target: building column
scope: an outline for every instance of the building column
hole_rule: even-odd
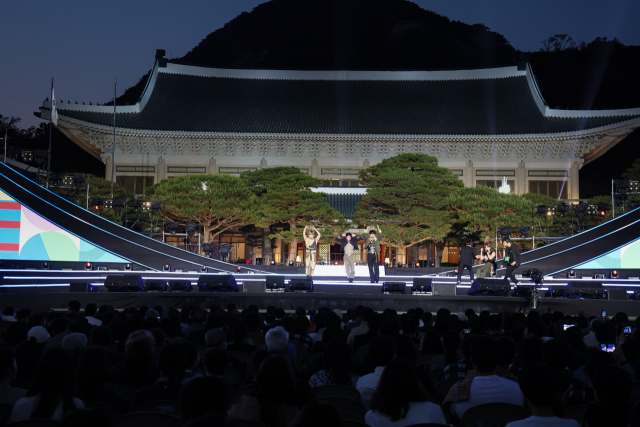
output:
[[[104,158],[105,166],[105,178],[107,181],[111,181],[112,177],[112,169],[111,162],[111,158],[110,156]]]
[[[310,175],[315,178],[320,178],[320,172],[319,163],[317,159],[313,159],[311,166],[311,171]]]
[[[468,160],[466,167],[463,173],[464,174],[463,179],[463,181],[465,185],[465,187],[473,187],[473,162],[472,160]]]
[[[268,161],[264,158],[263,157],[260,161],[260,163],[259,170],[266,169],[268,167],[267,162]]]
[[[581,167],[581,162],[574,161],[570,170],[568,179],[570,184],[568,198],[573,199],[579,199],[579,171]]]
[[[521,160],[518,165],[518,168],[516,180],[516,189],[513,190],[517,194],[524,194],[528,192],[528,190],[526,187],[526,178],[527,180],[526,174],[527,174],[525,162]]]
[[[207,173],[212,174],[217,174],[218,172],[216,161],[216,159],[214,158],[210,158],[208,167],[207,168]]]
[[[158,157],[157,172],[157,182],[160,182],[166,178],[166,171],[164,158],[161,156]]]

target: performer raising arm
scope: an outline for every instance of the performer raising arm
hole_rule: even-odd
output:
[[[305,260],[305,271],[308,278],[313,278],[314,271],[316,262],[316,252],[317,244],[320,240],[321,236],[320,232],[313,226],[310,227],[311,231],[308,231],[310,226],[305,226],[303,233],[304,237],[305,247],[306,251]],[[314,230],[317,234],[317,237],[314,238]]]
[[[341,244],[341,251],[344,251],[344,264],[349,283],[353,283],[353,280],[355,276],[355,257],[354,252],[357,248],[357,243],[353,238],[352,233],[343,233],[342,236],[337,237],[335,240]]]
[[[370,279],[371,283],[378,283],[379,279],[379,266],[378,255],[381,249],[380,242],[383,237],[379,225],[377,228],[379,235],[376,237],[376,231],[369,226],[365,231],[363,237],[366,241],[365,247],[367,252],[367,261],[369,269]]]

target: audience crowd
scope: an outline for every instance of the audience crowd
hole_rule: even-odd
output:
[[[326,308],[298,308],[292,313],[271,306],[262,314],[255,305],[239,310],[236,306],[188,307],[181,310],[142,306],[123,310],[71,301],[66,312],[35,313],[26,308],[5,307],[0,322],[0,425],[32,419],[58,420],[61,426],[85,426],[108,427],[133,414],[164,413],[166,425],[203,426],[232,426],[242,419],[273,427],[368,425],[372,427],[405,426],[428,423],[456,425],[503,417],[510,427],[539,426],[640,427],[640,407],[634,403],[640,398],[640,331],[624,312],[606,319],[583,312],[573,317],[559,312],[452,312],[441,308],[436,314],[417,308],[401,314],[388,307],[382,313],[361,305],[344,313]]]

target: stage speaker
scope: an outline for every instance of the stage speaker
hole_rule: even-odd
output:
[[[97,287],[88,283],[70,283],[69,292],[71,292],[88,293],[99,292]]]
[[[266,275],[266,288],[271,290],[276,289],[285,289],[285,287],[284,276],[280,275]]]
[[[406,283],[404,282],[383,282],[382,291],[382,293],[397,294],[406,294]]]
[[[439,284],[433,283],[432,288],[433,295],[444,296],[455,296],[456,294],[456,286],[454,283],[450,284]]]
[[[192,285],[190,280],[169,280],[168,283],[169,290],[172,292],[191,292],[193,289]]]
[[[238,292],[238,289],[235,277],[230,274],[214,274],[212,275],[201,275],[198,280],[198,287],[201,292]]]
[[[166,281],[160,280],[148,279],[145,284],[147,293],[148,292],[167,292],[169,289],[168,285]]]
[[[301,279],[291,279],[289,287],[289,292],[313,292],[313,280],[308,278],[303,278]]]
[[[581,280],[579,281],[571,281],[566,285],[570,288],[573,295],[578,295],[583,298],[605,298],[605,289],[600,281]]]
[[[608,300],[628,300],[630,299],[629,295],[626,290],[612,289],[608,289],[607,292],[607,296]]]
[[[413,280],[413,292],[432,292],[432,278],[416,277]]]
[[[104,284],[108,291],[109,292],[144,292],[146,289],[145,282],[139,274],[123,274],[119,275],[108,275],[105,280]]]
[[[477,295],[500,296],[507,296],[511,290],[511,287],[507,279],[489,279],[485,278],[483,279],[477,278],[473,282],[469,291],[469,295]]]
[[[243,287],[243,292],[256,293],[265,293],[266,291],[266,282],[264,281],[243,281],[242,285]]]
[[[560,286],[549,286],[546,296],[557,297],[567,298],[571,298],[572,294],[572,288],[567,286],[568,287]]]

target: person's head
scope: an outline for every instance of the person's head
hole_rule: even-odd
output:
[[[152,346],[148,340],[136,340],[129,345],[126,351],[124,361],[124,371],[130,373],[145,373],[149,371],[152,363]]]
[[[49,332],[42,326],[33,326],[28,332],[27,337],[31,340],[35,340],[38,344],[42,344],[46,342],[50,337]]]
[[[384,336],[380,336],[371,341],[368,351],[376,367],[381,366],[387,366],[395,357],[396,349],[395,342],[390,337]]]
[[[536,319],[527,319],[525,326],[525,335],[524,333],[525,338],[534,337],[542,338],[543,334],[544,334],[545,328],[544,324],[540,320]]]
[[[473,241],[471,240],[467,240],[466,242],[466,246],[473,246]]]
[[[635,361],[640,359],[640,341],[633,339],[627,339],[621,346],[625,358],[629,363],[632,366],[637,362]]]
[[[37,326],[44,327],[45,325],[45,320],[43,315],[37,313],[30,316],[28,323],[29,328],[32,328]]]
[[[376,390],[373,395],[371,409],[390,416],[392,421],[397,421],[405,417],[409,409],[410,402],[423,402],[427,400],[428,396],[418,380],[416,374],[414,367],[406,361],[401,359],[396,359],[391,362],[385,367]]]
[[[81,309],[81,305],[80,301],[76,300],[71,300],[73,301],[68,302],[68,312],[72,314],[75,313],[79,313],[80,309]]]
[[[2,312],[3,314],[3,316],[11,317],[15,317],[15,308],[12,306],[7,306],[9,307],[5,307]]]
[[[554,398],[557,387],[558,378],[556,372],[550,367],[541,364],[524,367],[519,377],[519,385],[522,392],[526,399],[530,402],[531,406],[539,408],[550,407],[553,403]]]
[[[161,376],[171,377],[179,382],[181,382],[184,378],[186,367],[186,354],[184,349],[180,344],[172,343],[164,346],[159,354],[158,361],[158,366]]]
[[[487,318],[487,323],[489,330],[489,332],[493,334],[496,333],[501,333],[502,329],[502,325],[503,321],[501,316],[495,314],[491,315]]]
[[[487,336],[478,336],[470,343],[470,354],[471,362],[477,373],[487,374],[495,372],[500,355],[500,349],[495,339]]]
[[[351,358],[347,343],[343,340],[335,338],[326,346],[324,354],[324,369],[329,372],[330,372],[334,380],[334,383],[338,385],[351,386],[350,376]]]
[[[414,366],[417,364],[418,355],[418,351],[412,339],[408,336],[400,334],[398,334],[393,337],[396,347],[396,358],[402,359],[407,361]]]
[[[352,237],[352,234],[350,233],[346,233],[346,236],[345,237],[347,241],[351,241]]]
[[[204,359],[204,363],[207,375],[212,376],[222,376],[224,372],[228,365],[228,356],[225,350],[217,347],[210,348],[205,352]]]
[[[207,321],[208,317],[208,313],[207,310],[203,310],[201,309],[196,312],[192,319],[193,319],[194,324],[204,325]]]
[[[259,400],[262,411],[261,418],[261,422],[271,425],[278,416],[277,408],[279,404],[283,404],[294,405],[296,390],[293,371],[289,361],[281,355],[272,355],[263,360],[256,378],[254,391],[250,394]]]
[[[17,372],[17,368],[15,363],[15,359],[13,353],[9,350],[4,348],[0,348],[0,383],[7,383],[15,378]]]
[[[507,237],[502,239],[502,244],[506,247],[510,247],[512,243],[511,242],[509,237]]]
[[[125,345],[125,352],[128,352],[129,347],[135,342],[140,341],[144,341],[153,349],[155,346],[155,338],[151,332],[147,330],[139,330],[130,334],[127,339]]]
[[[27,392],[26,397],[38,396],[38,402],[31,416],[33,418],[52,418],[54,412],[62,400],[64,415],[76,409],[73,399],[74,388],[73,385],[73,370],[70,357],[63,349],[53,348],[46,351],[41,358],[37,368],[33,383]]]
[[[591,383],[594,380],[596,372],[601,368],[608,365],[616,365],[616,360],[612,353],[604,352],[599,349],[593,349],[593,351],[588,352],[585,363],[584,367],[584,371],[586,376]]]
[[[12,322],[8,325],[4,335],[4,342],[9,345],[16,345],[28,339],[28,334],[29,328],[27,324],[22,322]]]
[[[616,329],[613,323],[609,322],[598,328],[595,332],[596,337],[597,341],[601,344],[614,344],[616,341]]]
[[[153,319],[158,320],[160,316],[160,315],[157,310],[152,309],[150,309],[145,312],[144,317],[145,320],[149,319]]]
[[[373,308],[367,307],[363,310],[362,319],[364,322],[368,322],[368,321],[370,317],[374,312]]]
[[[287,349],[288,343],[288,335],[285,329],[280,326],[276,326],[268,331],[265,336],[265,341],[267,349],[270,353],[280,353]]]
[[[558,373],[562,372],[567,366],[571,359],[572,353],[570,345],[562,340],[555,339],[547,341],[544,345],[544,349],[543,353],[544,361],[549,367]]]
[[[180,412],[182,423],[201,418],[212,412],[216,418],[222,420],[226,419],[226,413],[228,409],[230,400],[230,392],[224,380],[214,377],[209,376],[205,377],[198,377],[190,380],[181,389],[179,398]]]
[[[444,350],[445,359],[449,363],[455,363],[458,359],[458,351],[462,342],[460,335],[457,331],[451,330],[447,330],[443,335],[441,339]]]
[[[485,242],[484,245],[484,247],[486,251],[490,251],[492,246],[490,242]]]
[[[374,230],[370,230],[369,232],[370,238],[374,238],[376,235],[376,231]]]
[[[86,348],[87,342],[87,338],[84,334],[75,332],[77,333],[71,333],[64,337],[61,344],[61,348],[66,351],[72,354],[79,355]]]
[[[268,351],[264,349],[259,349],[254,351],[251,358],[251,369],[252,377],[255,378],[263,361],[270,356]]]
[[[591,380],[594,390],[596,401],[601,404],[616,408],[621,408],[626,405],[631,396],[632,388],[632,379],[628,372],[616,365],[606,365],[597,369],[594,376]]]
[[[339,339],[346,342],[342,329],[338,328],[327,328],[324,332],[322,336],[322,342],[323,348],[326,348],[331,341],[335,339]]]
[[[90,303],[85,306],[85,316],[94,317],[98,309],[97,305],[92,303]]]
[[[326,403],[312,402],[305,405],[300,412],[298,417],[295,423],[295,427],[324,427],[329,426],[334,427],[343,427],[344,423],[341,415],[337,409],[332,405]]]
[[[18,322],[22,322],[26,324],[28,324],[32,313],[30,309],[24,308],[18,311],[15,316]]]
[[[226,338],[227,338],[226,334],[223,330],[219,328],[215,328],[208,331],[205,335],[205,341],[206,347],[211,348],[221,348],[222,350],[226,350]]]
[[[80,356],[75,373],[75,382],[79,390],[83,392],[89,393],[93,391],[97,388],[107,383],[110,377],[110,360],[105,350],[101,348],[89,348]]]
[[[304,316],[298,316],[296,317],[294,322],[293,331],[295,334],[302,335],[302,336],[307,335],[308,332],[310,327],[310,322],[308,318],[307,320],[307,317],[303,315]]]
[[[90,334],[90,338],[91,344],[97,346],[104,347],[111,344],[113,337],[111,328],[104,326],[96,326],[91,329]]]
[[[498,344],[500,351],[500,355],[497,366],[505,368],[509,367],[513,361],[516,355],[517,349],[516,343],[512,338],[508,337],[499,337],[496,341]]]
[[[16,348],[15,353],[15,359],[17,370],[17,376],[27,378],[34,376],[40,359],[42,355],[42,346],[31,340],[21,342]]]

